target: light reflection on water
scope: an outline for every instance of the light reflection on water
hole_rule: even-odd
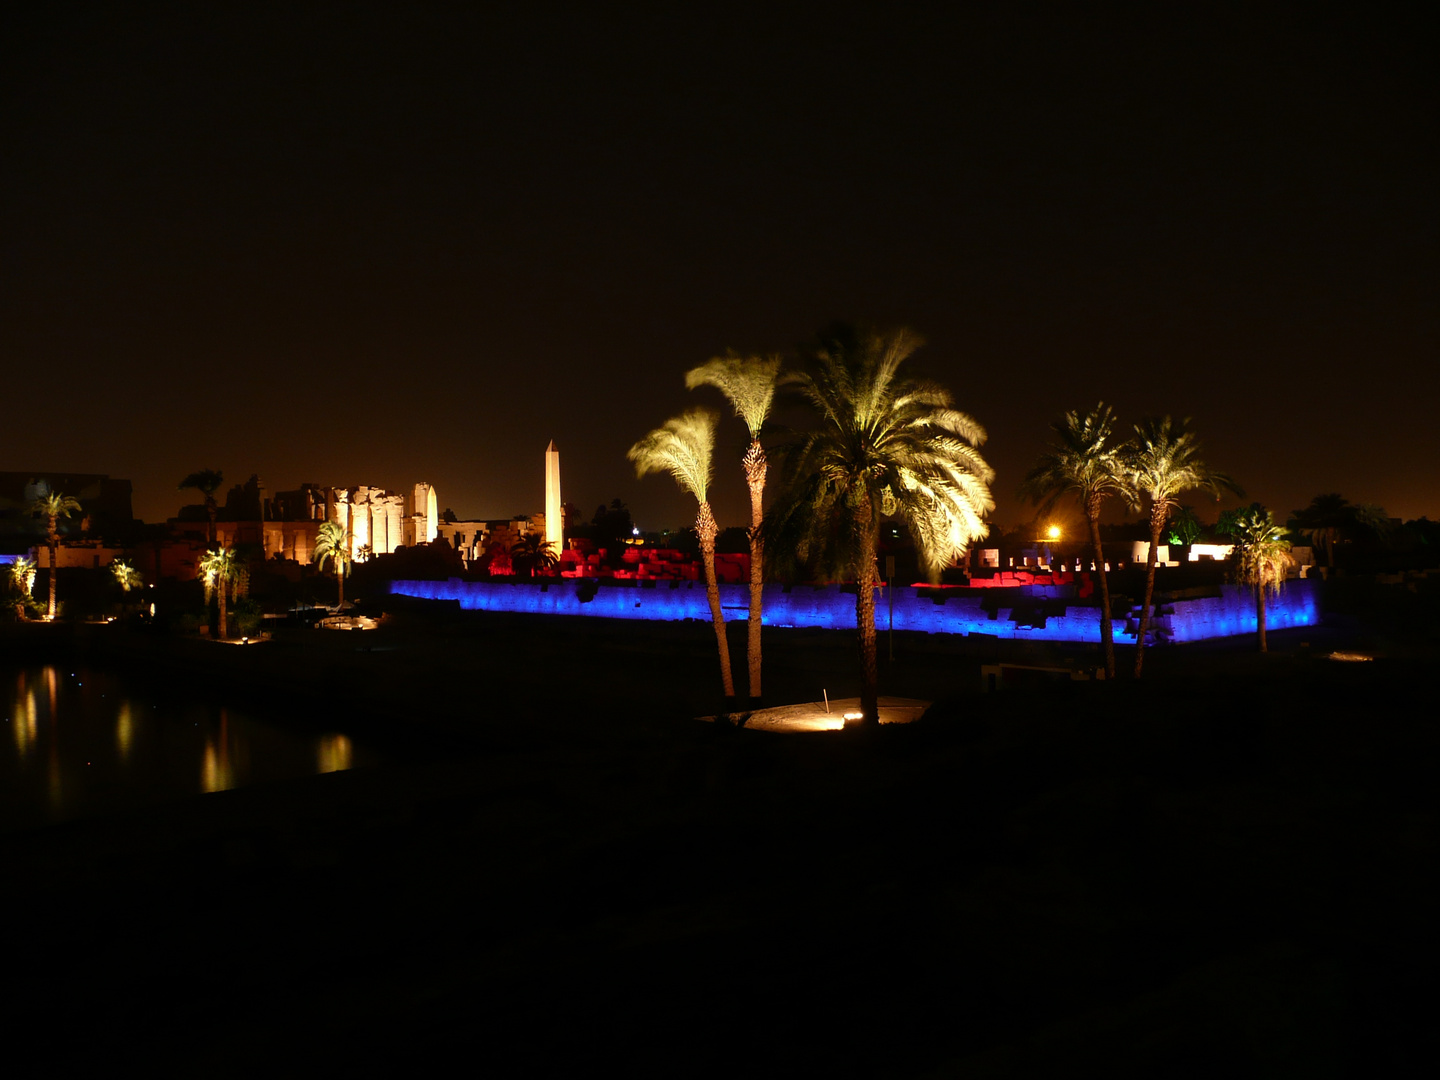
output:
[[[0,829],[19,828],[102,813],[108,810],[373,764],[379,756],[340,733],[312,735],[267,722],[262,714],[241,712],[200,698],[165,699],[127,688],[122,678],[111,673],[51,666],[0,667],[0,717],[11,732],[0,741]]]

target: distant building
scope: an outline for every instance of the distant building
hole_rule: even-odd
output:
[[[217,540],[229,546],[252,545],[260,549],[265,559],[290,559],[302,564],[311,562],[320,525],[329,520],[346,529],[351,559],[357,562],[434,540],[439,534],[435,489],[429,483],[419,482],[403,495],[379,487],[359,486],[340,488],[307,483],[295,490],[266,495],[265,485],[254,475],[243,485],[234,486],[216,517]],[[170,524],[176,533],[203,535],[209,526],[202,507],[188,507]]]

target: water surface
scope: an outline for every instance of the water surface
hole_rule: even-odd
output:
[[[116,809],[377,763],[380,755],[339,732],[316,734],[287,728],[257,712],[237,710],[214,701],[170,697],[137,691],[114,673],[56,664],[0,668],[0,829],[14,829],[99,814]]]

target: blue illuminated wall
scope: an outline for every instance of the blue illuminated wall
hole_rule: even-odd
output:
[[[458,601],[461,609],[662,621],[710,620],[705,587],[699,582],[657,583],[656,587],[597,586],[591,581],[564,579],[543,584],[467,583],[454,578],[445,581],[393,581],[391,594],[429,599]],[[1074,603],[1045,586],[1018,589],[956,590],[895,589],[894,628],[931,633],[978,634],[1016,640],[1100,641],[1099,608]],[[1162,607],[1156,628],[1172,641],[1184,642],[1256,632],[1254,594],[1246,587],[1224,586],[1220,596],[1182,601]],[[784,627],[854,628],[856,622],[854,588],[766,585],[763,624]],[[1267,597],[1267,628],[1272,629],[1311,625],[1319,621],[1313,582],[1290,581],[1278,596]],[[727,620],[744,620],[748,613],[748,585],[721,585],[722,609]],[[889,599],[877,589],[876,626],[889,626]],[[1115,640],[1133,643],[1137,626],[1116,619]]]

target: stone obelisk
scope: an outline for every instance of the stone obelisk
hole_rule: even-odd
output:
[[[560,482],[559,452],[552,438],[545,454],[545,541],[552,545],[551,550],[557,558],[564,549],[563,534],[563,515]]]

